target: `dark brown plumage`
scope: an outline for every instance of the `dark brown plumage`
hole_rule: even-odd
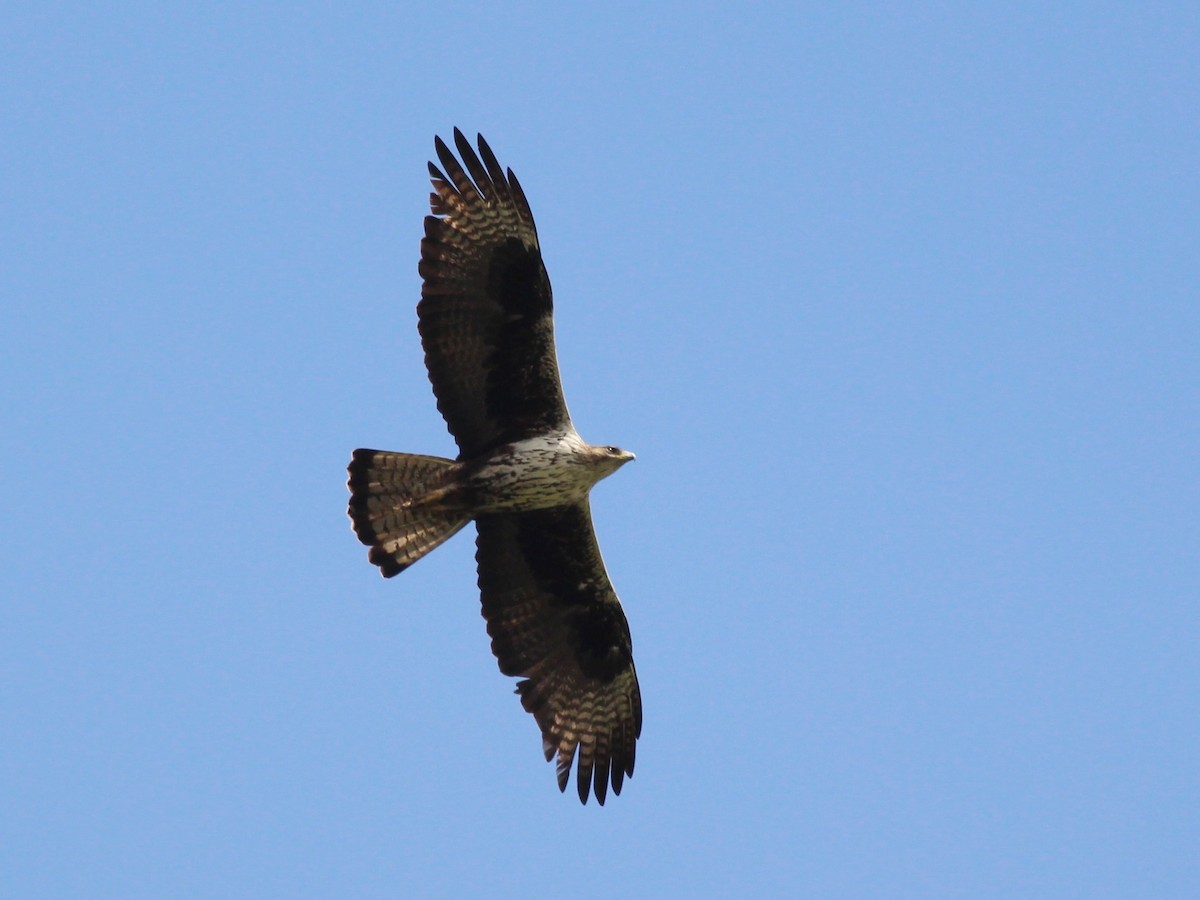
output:
[[[482,164],[459,130],[454,130],[457,147],[474,180],[470,179],[440,137],[434,141],[445,175],[432,162],[428,165],[435,192],[429,196],[433,215],[426,217],[419,270],[423,278],[422,299],[417,309],[427,368],[441,411],[464,457],[476,457],[502,443],[517,441],[570,424],[559,376],[553,338],[551,286],[541,257],[536,228],[523,191],[511,169],[505,175],[485,141],[479,140]]]
[[[627,622],[604,566],[592,527],[588,497],[591,486],[634,457],[618,448],[586,445],[574,430],[563,396],[554,347],[551,291],[528,202],[513,172],[501,168],[481,135],[478,155],[457,128],[453,134],[461,162],[439,138],[434,140],[441,169],[430,162],[432,215],[426,218],[419,270],[424,280],[417,318],[427,367],[439,408],[460,450],[456,459],[357,449],[349,466],[350,514],[358,539],[371,547],[369,558],[387,578],[399,573],[472,521],[476,521],[478,582],[492,647],[502,673],[522,678],[517,693],[540,727],[547,759],[557,758],[558,784],[564,791],[574,761],[579,798],[585,803],[591,790],[603,805],[610,780],[616,794],[632,771],[643,715]]]

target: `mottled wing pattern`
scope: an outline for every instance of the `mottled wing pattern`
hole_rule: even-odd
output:
[[[641,734],[642,710],[627,621],[602,563],[586,500],[574,505],[530,512],[479,516],[477,548],[478,580],[494,654],[503,674],[524,677],[517,687],[524,708],[533,714],[542,732],[547,760],[557,757],[558,787],[564,791],[576,756],[579,799],[586,803],[590,787],[603,805],[610,776],[614,792],[619,795],[625,776],[634,774],[635,741]]]
[[[478,136],[479,157],[457,128],[453,135],[463,165],[439,137],[435,143],[442,170],[430,162],[432,213],[426,218],[419,270],[423,278],[422,298],[418,306],[419,327],[428,371],[440,410],[459,446],[460,459],[474,457],[497,446],[570,423],[560,383],[553,338],[551,288],[541,257],[534,221],[522,189],[511,170],[502,170],[482,136]]]

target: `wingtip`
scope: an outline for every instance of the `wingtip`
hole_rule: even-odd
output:
[[[468,155],[473,152],[470,143],[459,128],[455,127],[453,131],[454,141],[456,147],[459,151],[460,155]]]

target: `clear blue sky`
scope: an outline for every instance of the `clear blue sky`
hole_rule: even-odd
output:
[[[9,4],[0,41],[0,455],[0,806],[0,894],[6,897],[764,896],[1181,897],[1200,893],[1200,261],[1200,7],[1193,3],[1049,4],[528,4]],[[469,531],[391,582],[369,565],[345,518],[345,466],[355,446],[452,454],[424,373],[415,324],[416,264],[433,134],[481,130],[528,191],[556,292],[559,350],[571,412],[585,439],[632,448],[639,457],[592,496],[601,547],[631,623],[646,712],[635,777],[603,808],[558,793],[535,726],[495,667],[479,612]]]

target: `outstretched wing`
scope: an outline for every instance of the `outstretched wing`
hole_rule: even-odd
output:
[[[478,580],[493,650],[503,674],[524,677],[517,687],[524,708],[533,714],[542,732],[547,761],[556,755],[559,789],[564,791],[577,754],[577,789],[584,804],[592,787],[600,805],[605,801],[610,774],[614,792],[620,794],[625,776],[633,774],[636,740],[641,734],[642,710],[627,621],[604,568],[592,526],[587,500],[573,505],[544,510],[479,516],[477,547]]]
[[[432,215],[426,218],[419,270],[423,278],[422,297],[417,309],[426,364],[439,408],[459,446],[460,458],[474,457],[497,446],[570,424],[561,387],[553,339],[551,287],[541,257],[534,221],[522,189],[511,170],[502,170],[482,135],[478,139],[480,157],[457,128],[453,136],[466,171],[440,137],[434,141],[444,172],[430,162]]]

